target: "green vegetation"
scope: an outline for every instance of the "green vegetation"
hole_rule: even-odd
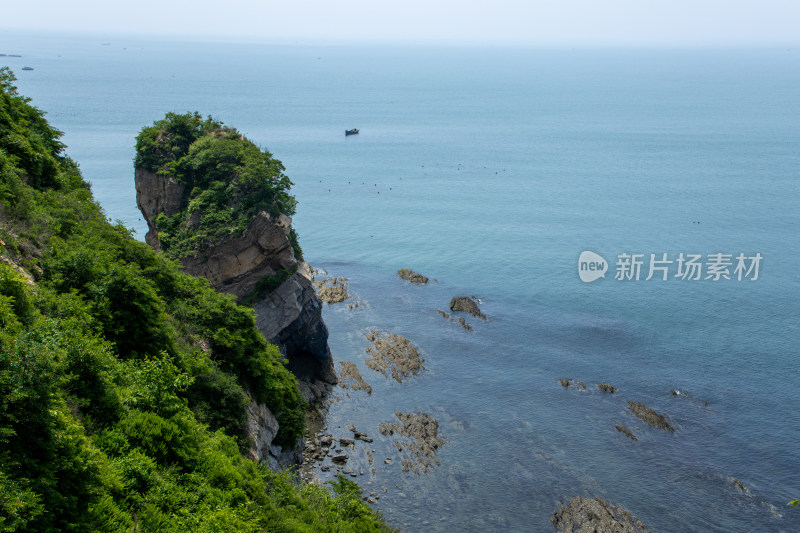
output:
[[[282,213],[290,216],[294,214],[296,202],[289,192],[292,182],[283,174],[284,168],[280,162],[241,135],[237,130],[226,126],[210,117],[203,119],[198,112],[182,114],[168,113],[165,118],[142,130],[137,137],[135,166],[160,175],[173,177],[185,185],[188,192],[185,209],[171,216],[161,215],[157,220],[162,250],[171,258],[179,259],[186,256],[195,255],[225,236],[239,235],[247,229],[254,215],[263,210],[273,215]],[[295,234],[291,239],[296,256],[303,256]]]
[[[315,485],[295,485],[287,474],[276,473],[241,456],[248,393],[270,407],[281,424],[279,437],[284,444],[294,443],[303,429],[304,402],[278,351],[257,332],[252,311],[213,291],[206,280],[184,275],[175,262],[135,240],[124,226],[109,224],[73,161],[63,155],[58,131],[48,125],[42,113],[17,94],[12,73],[0,68],[0,531],[158,531],[173,532],[328,531],[378,531],[386,528],[360,498],[358,486],[342,478],[329,490]],[[189,147],[189,135],[180,142]]]

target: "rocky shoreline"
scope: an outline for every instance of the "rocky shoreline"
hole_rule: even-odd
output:
[[[368,428],[364,433],[349,423],[348,434],[319,427],[309,432],[300,470],[301,479],[318,483],[335,475],[343,475],[357,482],[363,489],[363,500],[373,504],[378,503],[382,497],[404,497],[403,492],[384,480],[383,485],[373,486],[381,477],[376,470],[398,468],[403,475],[424,476],[441,465],[438,451],[447,444],[447,438],[439,432],[439,421],[426,412],[395,411],[392,418],[386,418],[375,428]],[[647,526],[619,504],[597,496],[571,496],[568,502],[553,510],[551,525],[558,531],[640,533],[649,532]],[[680,428],[668,416],[632,399],[628,401],[624,390],[606,380],[592,384],[576,379],[560,378],[555,381],[565,389],[596,398],[607,397],[609,402],[619,402],[629,416],[612,426],[614,432],[634,446],[647,431],[674,433]],[[371,328],[359,332],[370,344],[365,348],[366,358],[360,360],[366,368],[401,385],[427,370],[419,347],[409,339],[391,332]],[[354,361],[339,361],[339,390],[346,395],[363,393],[366,400],[374,394],[370,376],[363,375]],[[489,319],[479,307],[477,297],[452,297],[448,312],[437,309],[438,314],[468,331],[473,329],[462,314],[485,320]],[[327,278],[331,281],[316,285],[320,291],[329,286],[344,285],[345,278]],[[745,495],[748,490],[742,482],[735,478],[727,485]],[[355,308],[339,300],[328,305],[345,305],[349,311]],[[670,390],[673,397],[687,395],[681,391]],[[387,443],[394,453],[385,452]]]

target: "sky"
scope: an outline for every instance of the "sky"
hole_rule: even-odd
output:
[[[138,34],[243,41],[307,43],[332,42],[358,42],[525,45],[629,45],[684,46],[792,45],[800,43],[800,0],[415,0],[26,0],[5,2],[0,11],[0,31],[23,30],[100,33],[105,35]]]

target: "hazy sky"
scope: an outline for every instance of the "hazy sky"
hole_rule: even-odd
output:
[[[5,2],[0,11],[0,30],[24,29],[101,32],[106,34],[139,33],[245,40],[303,42],[338,41],[442,42],[446,43],[597,44],[711,45],[796,44],[800,41],[800,0],[416,0],[21,0]]]

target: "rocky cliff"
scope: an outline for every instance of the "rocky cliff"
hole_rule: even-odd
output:
[[[206,248],[202,253],[181,259],[185,272],[207,278],[216,289],[234,296],[240,303],[246,296],[256,313],[257,326],[266,339],[278,346],[287,357],[289,368],[298,379],[301,391],[310,403],[320,400],[337,380],[330,351],[327,344],[328,332],[321,315],[321,303],[316,296],[308,266],[296,258],[289,238],[291,219],[285,215],[273,216],[261,210],[252,220],[248,228],[239,236],[226,237]],[[185,187],[175,179],[154,174],[138,167],[135,174],[138,205],[148,224],[147,242],[156,249],[160,248],[156,219],[161,212],[169,216],[183,209],[188,203]],[[248,412],[249,434],[256,442],[254,455],[267,461],[269,445],[277,430],[267,429],[275,420],[265,407],[253,404]],[[254,297],[258,283],[265,277],[278,277],[281,283],[267,294]],[[271,450],[273,459],[280,455],[280,450]]]
[[[169,216],[177,212],[185,206],[185,186],[173,178],[166,178],[152,173],[142,168],[136,168],[135,173],[135,184],[137,195],[137,204],[148,225],[148,232],[145,237],[145,241],[156,250],[161,249],[157,236],[156,219],[160,213],[164,213]]]

